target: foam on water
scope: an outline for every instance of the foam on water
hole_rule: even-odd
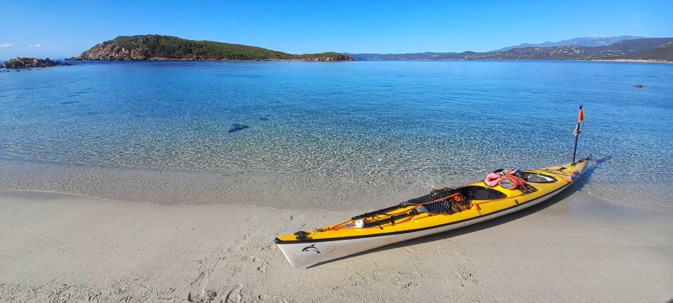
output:
[[[502,167],[535,168],[570,162],[574,140],[572,135],[579,103],[585,106],[586,121],[578,149],[578,156],[592,155],[595,160],[580,190],[622,204],[667,211],[673,209],[670,199],[672,181],[665,176],[673,166],[673,80],[673,66],[653,64],[555,62],[357,62],[332,64],[285,62],[138,62],[134,63],[100,63],[0,74],[1,110],[0,158],[9,161],[31,161],[100,168],[218,173],[251,172],[285,176],[301,176],[316,180],[389,187],[402,186],[422,192],[433,186],[460,184],[482,178],[488,171]],[[250,127],[239,131],[227,132],[234,123]]]

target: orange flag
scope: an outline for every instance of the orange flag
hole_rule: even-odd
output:
[[[580,108],[578,118],[578,123],[584,122],[584,115],[581,105]]]

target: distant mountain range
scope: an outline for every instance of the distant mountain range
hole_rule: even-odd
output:
[[[411,60],[588,60],[637,60],[661,62],[673,62],[673,38],[644,38],[629,36],[607,38],[578,38],[556,42],[547,42],[535,45],[526,43],[516,47],[509,47],[490,52],[464,52],[460,53],[448,52],[433,52],[398,54],[364,54],[344,53],[358,61]],[[618,42],[608,43],[614,41]]]
[[[556,42],[552,42],[548,41],[547,42],[534,44],[528,43],[523,43],[517,46],[511,46],[492,51],[497,52],[505,51],[516,48],[535,47],[545,47],[568,46],[579,46],[594,47],[607,46],[619,42],[626,40],[642,39],[646,39],[648,37],[634,36],[627,36],[623,35],[618,37],[582,37],[564,40]]]

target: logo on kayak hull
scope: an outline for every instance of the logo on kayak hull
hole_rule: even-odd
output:
[[[302,252],[316,252],[317,254],[321,254],[320,250],[314,246],[316,245],[314,244],[311,245],[306,247],[302,249]]]

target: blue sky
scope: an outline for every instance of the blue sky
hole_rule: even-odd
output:
[[[523,43],[537,43],[563,40],[578,37],[605,37],[627,35],[654,37],[673,37],[673,0],[548,1],[472,1],[405,1],[399,0],[377,1],[324,0],[270,1],[239,0],[206,1],[47,0],[43,1],[0,0],[0,60],[15,57],[61,58],[76,56],[98,43],[123,35],[161,34],[196,40],[205,40],[250,45],[291,53],[312,53],[330,51],[357,53],[386,53],[488,51]]]

